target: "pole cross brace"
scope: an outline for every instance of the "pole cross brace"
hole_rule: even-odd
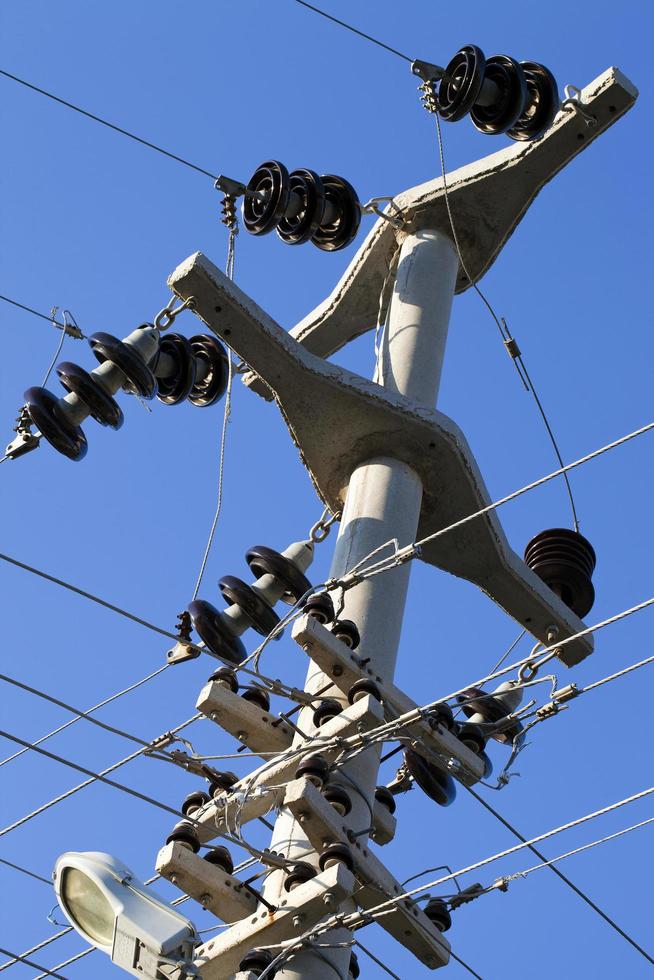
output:
[[[331,762],[342,750],[338,747],[323,747],[323,740],[332,739],[338,736],[345,738],[373,729],[384,722],[383,708],[374,698],[368,696],[348,707],[320,728],[318,737],[298,746],[284,758],[271,764],[267,763],[240,780],[228,792],[216,797],[194,814],[195,830],[201,842],[206,843],[225,831],[263,816],[283,800],[286,784],[294,778],[297,767],[304,756],[310,752],[320,752]]]
[[[178,842],[174,842],[165,846],[158,852],[155,869],[159,874],[196,900],[205,908],[224,922],[229,923],[237,921],[256,912],[258,905],[257,897],[246,889],[243,882],[216,865],[209,862]]]
[[[402,886],[369,849],[366,843],[352,838],[338,813],[307,778],[301,778],[289,784],[283,804],[299,821],[312,847],[319,853],[330,843],[344,843],[350,846],[354,863],[354,872],[358,885],[353,897],[364,911],[402,893]],[[378,919],[378,924],[418,958],[423,964],[432,969],[446,965],[449,959],[450,945],[437,928],[414,901],[407,898]]]
[[[407,695],[392,683],[383,679],[372,670],[359,664],[359,657],[313,617],[306,615],[297,620],[293,627],[292,636],[312,660],[345,696],[356,681],[363,679],[372,680],[379,688],[382,698],[386,720],[391,721],[410,712],[416,712],[416,720],[405,726],[399,734],[403,737],[413,739],[412,748],[429,762],[468,785],[473,785],[484,776],[484,762],[453,734],[440,725],[433,728],[427,720],[418,716],[418,705]]]
[[[194,298],[194,312],[262,378],[275,394],[275,399],[319,496],[334,514],[342,510],[351,474],[358,465],[380,456],[403,460],[421,479],[423,491],[418,537],[427,537],[485,508],[492,502],[463,432],[450,418],[309,353],[200,252],[183,262],[169,278],[170,289],[183,299]],[[544,645],[554,626],[559,640],[582,631],[584,625],[511,549],[495,512],[490,511],[422,545],[420,559],[476,584]],[[589,634],[564,646],[559,657],[568,667],[585,658],[594,648]]]
[[[293,730],[281,719],[228,689],[221,682],[211,681],[202,688],[196,706],[198,710],[233,736],[255,753],[284,752],[290,748],[293,738]]]
[[[550,129],[538,141],[517,143],[463,167],[447,175],[448,197],[465,265],[475,283],[486,273],[544,185],[633,106],[638,96],[637,88],[616,68],[612,66],[582,90],[576,102],[583,111],[595,117],[597,124],[589,128],[573,104],[562,107]],[[379,298],[395,252],[405,236],[423,228],[438,230],[452,237],[446,205],[443,177],[438,178],[401,192],[393,198],[395,207],[401,211],[406,220],[400,232],[384,219],[376,222],[331,294],[291,330],[290,334],[309,351],[322,357],[328,357],[359,336],[375,327],[379,309]],[[265,398],[271,399],[270,391],[255,377],[249,374],[244,381]],[[460,265],[456,283],[457,294],[471,287],[471,283]]]
[[[194,962],[204,980],[231,980],[245,954],[253,947],[272,946],[297,938],[298,930],[297,922],[299,916],[302,932],[312,927],[352,894],[355,884],[353,876],[344,865],[338,864],[327,869],[308,881],[297,886],[282,899],[276,912],[271,912],[264,907],[254,915],[237,923],[218,937],[197,948]]]

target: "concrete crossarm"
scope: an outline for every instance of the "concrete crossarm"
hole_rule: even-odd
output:
[[[200,252],[186,259],[169,278],[170,287],[181,299],[195,298],[194,312],[268,383],[318,494],[334,513],[342,509],[351,474],[358,465],[379,455],[403,460],[418,474],[424,489],[418,533],[422,539],[474,514],[491,503],[475,459],[460,428],[443,413],[417,405],[409,399],[309,353]],[[422,547],[420,559],[475,583],[543,644],[554,626],[560,640],[582,631],[584,625],[511,549],[494,510],[436,537]],[[585,658],[592,650],[592,638],[586,635],[562,647],[560,659],[569,666]]]
[[[638,90],[618,69],[611,67],[582,90],[580,100],[584,110],[595,118],[595,124],[588,126],[582,115],[571,106],[561,109],[552,126],[542,138],[534,142],[517,143],[452,172],[447,177],[450,204],[464,261],[474,281],[478,281],[489,268],[543,186],[633,106],[638,96]],[[409,222],[399,232],[386,220],[378,219],[332,293],[289,332],[308,351],[326,358],[375,326],[383,282],[394,252],[407,233],[423,228],[437,229],[451,235],[445,203],[443,181],[440,177],[399,193],[394,200]],[[471,286],[463,270],[459,268],[456,291],[460,293]],[[251,386],[260,394],[271,397],[257,379]],[[437,161],[436,136],[434,132],[434,161]]]

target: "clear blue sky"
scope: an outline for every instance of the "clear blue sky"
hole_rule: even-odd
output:
[[[396,193],[439,173],[433,122],[420,107],[414,79],[403,62],[287,1],[227,3],[24,3],[3,4],[1,66],[216,171],[246,179],[263,159],[345,175],[363,198]],[[652,120],[651,5],[643,2],[453,4],[325,1],[325,7],[413,56],[443,63],[464,43],[546,63],[563,83],[583,86],[613,63],[641,89],[637,107],[545,189],[483,283],[517,337],[568,461],[652,420],[651,185]],[[122,337],[165,305],[167,274],[198,249],[222,265],[227,241],[211,181],[0,78],[2,217],[0,291],[47,313],[53,304],[70,308],[86,334],[103,329]],[[36,454],[1,467],[2,551],[78,584],[169,629],[190,598],[214,508],[222,405],[206,410],[153,403],[151,415],[126,395],[119,395],[127,420],[118,434],[87,421],[88,457],[75,466],[45,444]],[[487,798],[529,836],[645,788],[651,781],[651,668],[575,702],[567,713],[537,729],[509,787]],[[5,672],[84,709],[162,664],[167,641],[61,589],[0,562]],[[455,949],[487,980],[650,976],[649,965],[546,869],[458,911],[450,936]],[[555,461],[541,423],[477,297],[466,293],[455,302],[439,407],[463,427],[494,498],[553,470]],[[276,409],[237,384],[228,438],[224,510],[202,593],[220,606],[216,583],[223,573],[248,577],[243,553],[256,542],[280,549],[305,535],[322,510]],[[396,680],[418,699],[435,698],[486,672],[516,635],[516,625],[470,585],[415,563]],[[597,550],[595,622],[652,595],[652,435],[576,471],[573,480],[583,528]],[[0,840],[0,855],[48,876],[57,855],[68,848],[115,852],[145,879],[173,820],[155,809],[97,783]],[[461,866],[514,843],[509,833],[465,793],[443,811],[415,791],[400,800],[398,839],[380,854],[400,880],[428,865]],[[365,218],[358,241],[335,255],[240,234],[236,263],[237,283],[289,328],[330,291],[372,223]],[[652,832],[649,828],[566,862],[562,869],[642,944],[651,948]],[[0,438],[7,440],[25,388],[40,382],[60,336],[43,321],[0,303],[3,345],[0,367]],[[103,712],[102,718],[148,739],[189,717],[213,661],[204,658],[168,672]],[[49,888],[0,865],[3,908],[0,945],[21,952],[57,930],[45,920],[55,898]],[[78,782],[76,773],[30,753],[0,770],[3,827]],[[653,614],[647,611],[598,635],[596,654],[575,672],[558,671],[560,683],[590,681],[650,654]],[[517,552],[539,530],[569,522],[560,480],[502,509],[501,519]],[[94,770],[132,752],[132,744],[80,722],[48,747]],[[66,713],[2,684],[2,726],[23,738],[35,739],[67,719]],[[200,781],[164,763],[142,760],[119,771],[118,779],[175,806]],[[542,845],[550,856],[654,814],[650,799]],[[507,142],[482,136],[466,121],[444,128],[448,169],[490,153]],[[363,937],[404,980],[428,973],[375,926]],[[266,656],[269,672],[301,682],[304,657],[287,637]],[[207,722],[191,729],[194,745],[205,753],[229,752],[235,743]],[[338,357],[347,367],[369,376],[374,360],[370,333]],[[105,957],[96,954],[63,972],[96,980],[117,975]],[[83,947],[74,935],[34,956],[51,967]],[[534,863],[524,854],[479,873],[482,882]],[[93,358],[84,342],[67,340],[63,355],[91,369]],[[320,547],[311,578],[325,578],[333,539]],[[382,978],[380,968],[364,960],[363,977]],[[211,916],[194,907],[197,927],[211,926]],[[189,335],[198,328],[189,314],[177,323]],[[35,970],[18,965],[11,975],[33,977]],[[454,962],[447,975],[466,976]],[[499,768],[504,750],[491,750]]]

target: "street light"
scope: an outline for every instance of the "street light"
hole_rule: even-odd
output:
[[[66,852],[58,858],[52,875],[59,905],[75,930],[92,945],[109,955],[114,964],[132,975],[154,979],[175,971],[177,977],[195,976],[196,971],[192,964],[193,949],[199,940],[194,925],[168,905],[157,898],[115,857],[101,852]]]

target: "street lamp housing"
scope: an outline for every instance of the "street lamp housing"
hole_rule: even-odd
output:
[[[100,852],[66,852],[57,859],[53,875],[55,891],[59,905],[75,930],[92,945],[108,955],[114,964],[132,975],[153,980],[181,967],[181,976],[196,974],[192,964],[193,950],[199,939],[193,924],[146,888],[123,863],[111,855]]]

